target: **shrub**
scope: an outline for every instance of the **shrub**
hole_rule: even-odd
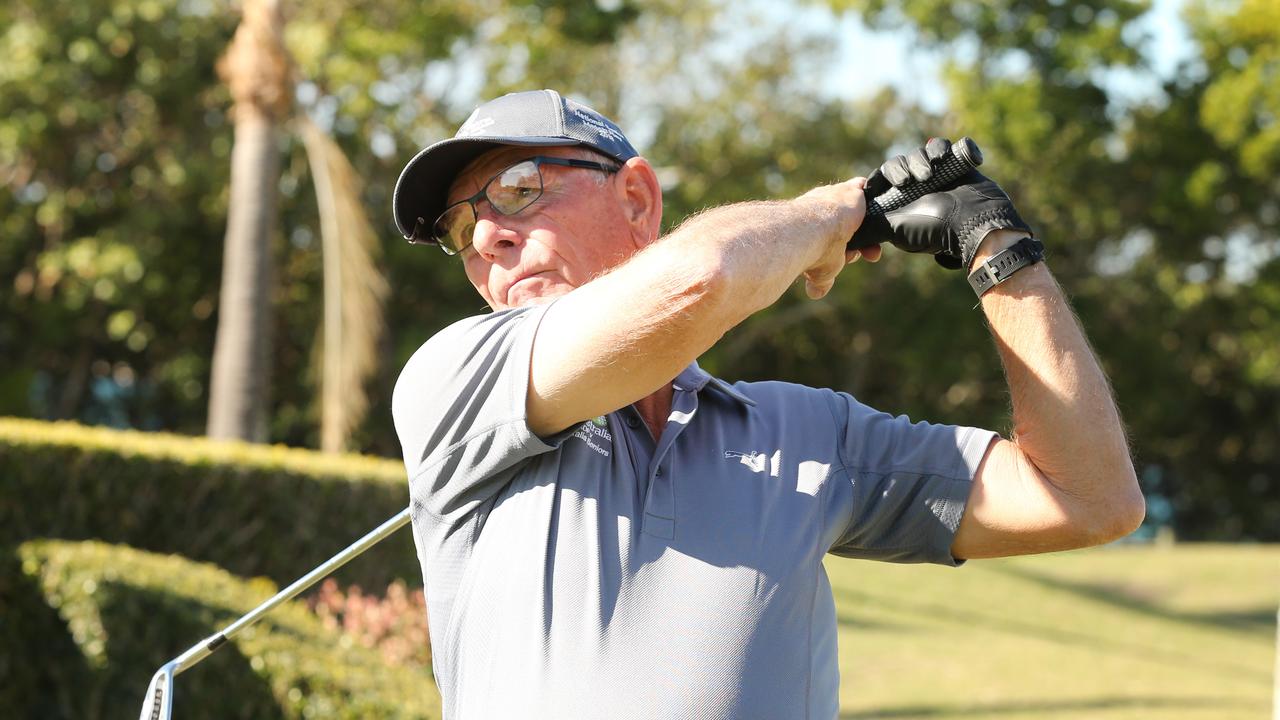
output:
[[[305,450],[150,433],[93,428],[74,424],[0,418],[0,543],[15,544],[32,538],[95,539],[212,562],[240,576],[265,576],[285,585],[404,508],[409,499],[402,463],[369,457],[328,455]],[[344,582],[379,588],[398,578],[420,587],[421,575],[409,532],[400,533],[382,543],[337,574]]]
[[[140,707],[151,675],[159,666],[268,598],[276,589],[265,578],[246,582],[212,566],[96,542],[31,541],[0,556],[0,607],[4,608],[0,637],[0,705],[9,717],[133,717]],[[428,671],[385,663],[376,652],[360,647],[342,647],[299,602],[279,608],[199,665],[177,677],[174,710],[179,717],[243,718],[439,718],[439,700]]]
[[[345,641],[357,643],[366,648],[376,648],[386,662],[395,665],[410,664],[425,668],[430,666],[431,659],[425,595],[422,590],[408,590],[403,582],[398,581],[391,583],[384,598],[363,593],[359,586],[352,586],[344,592],[335,580],[329,578],[323,582],[318,593],[308,601],[308,605],[317,615],[325,627],[341,633]]]

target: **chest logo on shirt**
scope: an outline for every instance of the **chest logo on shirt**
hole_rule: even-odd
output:
[[[779,473],[781,460],[781,451],[775,451],[771,457],[762,452],[746,452],[726,450],[724,454],[725,459],[736,459],[754,472],[761,473],[768,471],[769,475],[777,477]]]
[[[589,448],[605,457],[611,457],[610,448],[601,443],[612,444],[612,436],[608,428],[607,417],[602,415],[582,424],[573,434],[574,437],[584,441]]]

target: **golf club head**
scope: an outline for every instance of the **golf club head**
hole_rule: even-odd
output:
[[[154,675],[148,688],[140,714],[139,720],[170,720],[172,713],[172,703],[175,662],[169,662],[158,670]]]

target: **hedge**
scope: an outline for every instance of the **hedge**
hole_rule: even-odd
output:
[[[358,456],[331,455],[298,449],[81,426],[77,424],[0,418],[0,544],[14,545],[33,538],[94,539],[211,562],[239,576],[264,576],[285,585],[406,507],[409,495],[401,462]],[[420,588],[422,580],[410,533],[403,530],[339,571],[338,580],[381,590],[396,578]]]
[[[246,582],[210,565],[97,542],[34,541],[0,551],[0,678],[0,706],[8,717],[74,718],[136,717],[152,674],[160,665],[251,609],[276,591],[265,578]],[[339,634],[326,629],[301,604],[291,603],[278,608],[205,661],[176,677],[174,711],[181,718],[439,718],[439,699],[429,672],[387,665],[375,652],[343,642]]]

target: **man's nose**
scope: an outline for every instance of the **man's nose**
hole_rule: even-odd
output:
[[[503,216],[494,213],[486,207],[478,214],[473,232],[472,244],[478,252],[487,257],[492,258],[502,251],[518,246],[521,241],[520,235],[509,228],[503,222]]]

